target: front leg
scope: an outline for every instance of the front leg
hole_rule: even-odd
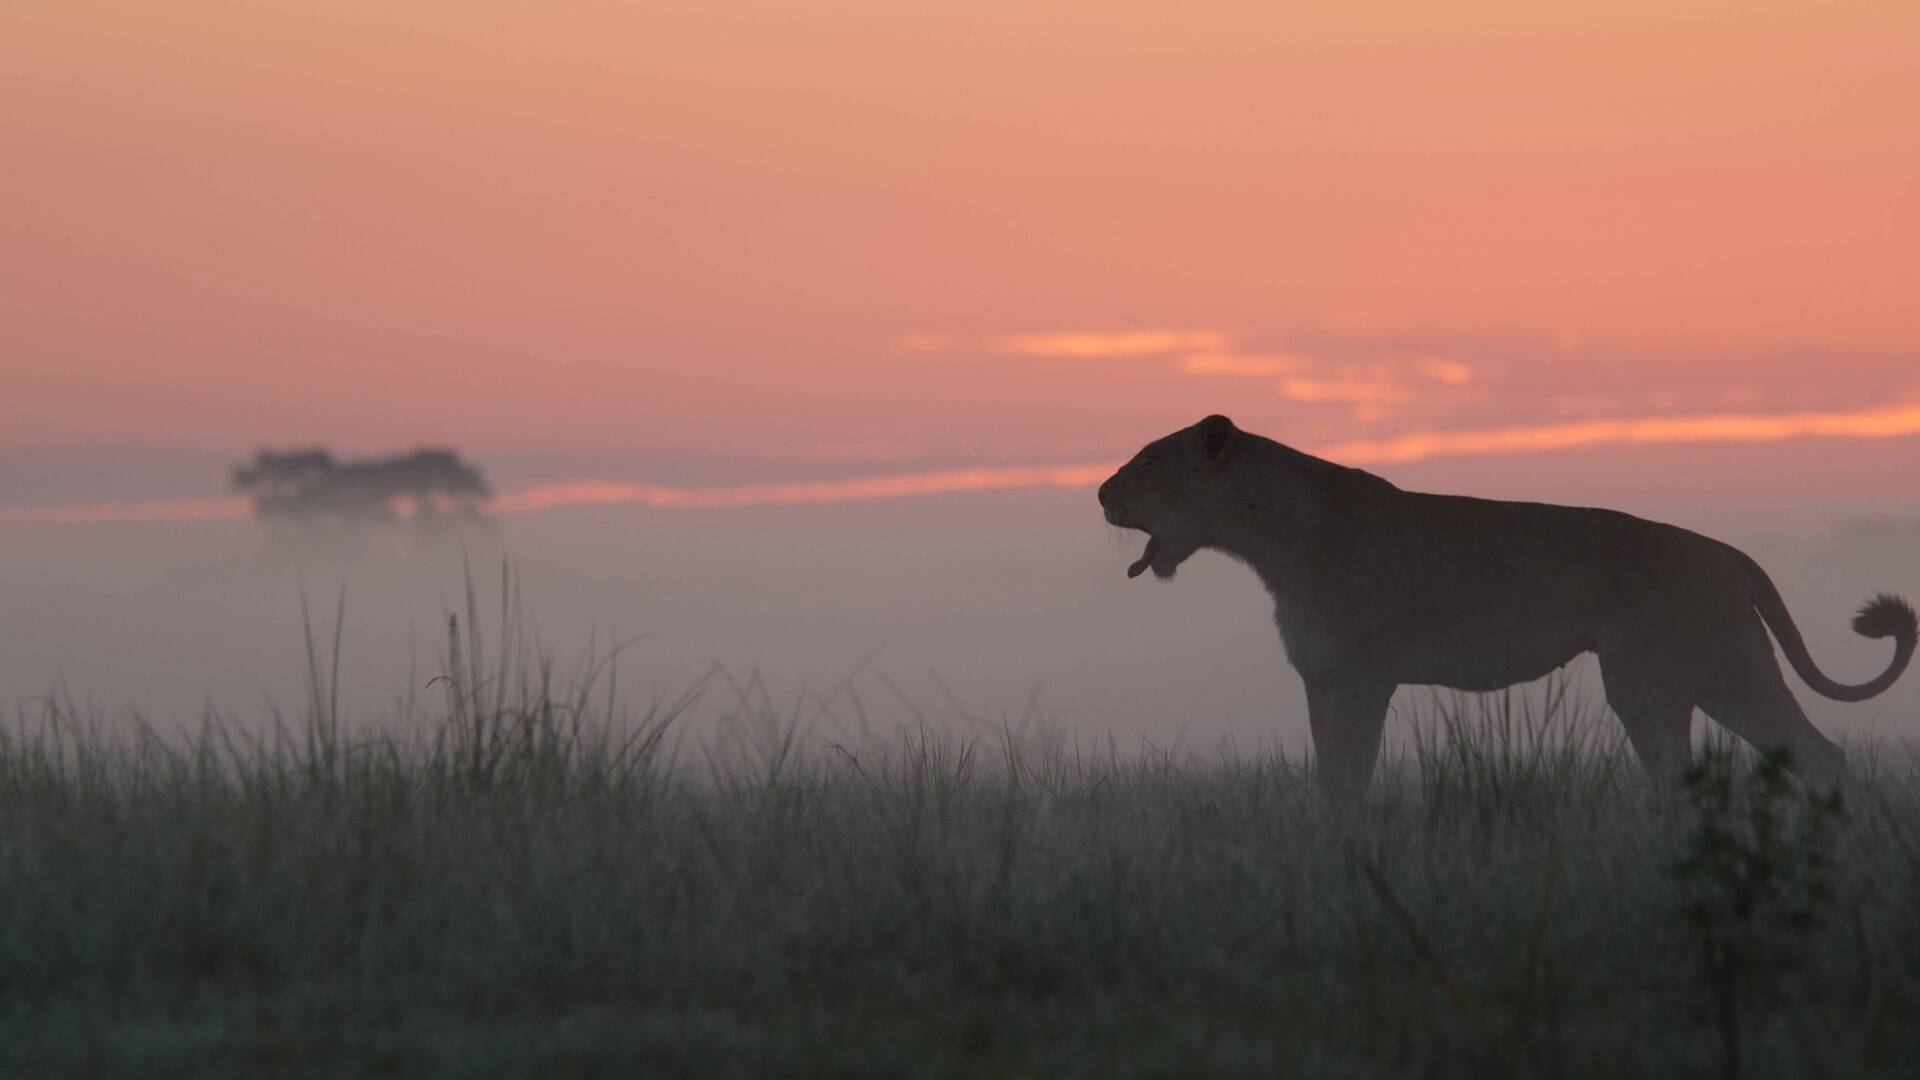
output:
[[[1385,719],[1394,684],[1386,682],[1346,682],[1308,689],[1309,720],[1314,744],[1317,773],[1324,792],[1335,804],[1356,801],[1367,787],[1379,756]]]

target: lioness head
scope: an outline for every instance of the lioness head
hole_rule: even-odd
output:
[[[1234,510],[1234,492],[1227,470],[1239,432],[1227,417],[1216,415],[1148,444],[1099,487],[1098,497],[1108,523],[1148,533],[1144,554],[1128,568],[1130,579],[1151,568],[1158,578],[1170,579],[1180,564],[1200,548],[1217,542],[1216,531]]]

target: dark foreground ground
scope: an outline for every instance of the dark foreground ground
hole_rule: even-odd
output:
[[[857,750],[772,737],[747,754],[668,753],[671,709],[625,726],[574,723],[582,708],[452,699],[438,728],[406,741],[338,733],[319,702],[295,733],[254,740],[217,726],[189,741],[104,733],[50,707],[30,709],[0,737],[0,1074],[11,1076],[1569,1076],[1913,1077],[1920,1061],[1920,765],[1907,751],[1854,752],[1856,775],[1834,802],[1805,791],[1750,757],[1716,755],[1685,790],[1653,793],[1599,718],[1574,715],[1551,690],[1534,708],[1506,699],[1439,703],[1357,812],[1329,813],[1300,766],[1266,755],[1223,757],[907,733]]]

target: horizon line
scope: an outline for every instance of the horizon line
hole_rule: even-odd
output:
[[[1414,432],[1380,439],[1355,439],[1306,449],[1312,454],[1350,465],[1406,464],[1441,457],[1499,456],[1624,444],[1776,442],[1808,437],[1878,439],[1920,435],[1920,404],[1870,410],[1773,414],[1726,413],[1644,418],[1610,418],[1493,428]],[[585,480],[538,484],[497,497],[488,504],[489,512],[512,515],[578,506],[639,505],[655,508],[713,508],[864,501],[977,491],[1093,487],[1115,468],[1119,462],[1083,462],[1045,465],[991,466],[852,477],[838,480],[717,485],[675,485],[603,480]],[[252,517],[251,500],[235,496],[170,500],[0,505],[0,524],[86,524],[229,520]]]

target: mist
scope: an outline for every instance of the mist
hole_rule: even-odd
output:
[[[471,585],[486,642],[499,642],[504,573],[517,608],[507,618],[567,672],[617,650],[618,694],[633,705],[678,695],[721,667],[691,725],[711,723],[735,698],[727,684],[759,677],[769,703],[823,738],[845,738],[857,715],[878,733],[921,722],[979,732],[1040,723],[1087,743],[1274,746],[1302,755],[1307,747],[1303,691],[1277,640],[1268,597],[1250,570],[1212,552],[1191,559],[1171,583],[1123,576],[1143,538],[1105,525],[1088,490],[983,491],[858,502],[715,508],[582,507],[500,516],[493,529],[430,545],[375,531],[354,544],[286,544],[247,520],[0,526],[1,691],[10,706],[55,693],[116,724],[135,717],[168,730],[197,725],[210,707],[240,726],[271,723],[274,709],[296,714],[309,691],[308,629],[328,664],[338,610],[340,703],[353,724],[379,728],[405,715],[405,702],[444,670],[449,615],[464,614]],[[1820,503],[1821,469],[1782,470],[1771,487],[1727,485],[1718,455],[1834,463],[1806,443],[1675,455],[1669,447],[1629,451],[1625,468],[1598,473],[1571,454],[1386,469],[1404,487],[1615,506],[1720,536],[1753,553],[1777,580],[1820,665],[1845,682],[1880,670],[1886,654],[1846,629],[1853,608],[1880,590],[1920,595],[1920,524],[1855,500]],[[1911,738],[1920,685],[1910,678],[1869,703],[1841,706],[1808,693],[1788,674],[1812,720],[1833,737]],[[1404,739],[1406,707],[1432,691],[1403,687],[1387,738]],[[1599,698],[1597,671],[1586,657],[1569,668],[1580,693]]]

